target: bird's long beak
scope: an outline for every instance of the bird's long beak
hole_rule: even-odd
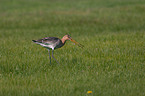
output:
[[[83,45],[77,42],[71,38],[70,41],[74,42],[75,44],[82,48],[85,47]]]

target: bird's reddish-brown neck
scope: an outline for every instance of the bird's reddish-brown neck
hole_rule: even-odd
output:
[[[61,40],[64,45],[67,39],[63,38]]]

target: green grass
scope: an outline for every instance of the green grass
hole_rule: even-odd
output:
[[[90,96],[144,96],[145,86],[144,79],[145,69],[144,56],[145,36],[145,0],[1,0],[0,3],[0,96]],[[49,58],[47,50],[35,44],[30,40],[35,39],[52,36],[62,38],[66,34],[70,34],[72,38],[84,45],[84,49],[79,48],[69,41],[62,48],[55,50],[54,56],[60,62],[60,66],[53,59],[51,66],[49,63]],[[87,91],[92,91],[92,94],[87,94]]]

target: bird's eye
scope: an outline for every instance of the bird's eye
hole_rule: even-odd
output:
[[[70,38],[71,38],[69,35],[67,36]]]

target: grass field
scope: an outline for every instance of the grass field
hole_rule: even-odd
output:
[[[145,0],[0,0],[0,96],[145,96],[145,65],[144,61],[145,35]],[[30,40],[35,39],[52,36],[62,38],[65,34],[69,34],[72,38],[85,46],[83,49],[82,49],[68,41],[65,46],[59,49],[55,50],[54,56],[60,62],[60,66],[53,59],[51,66],[49,63],[49,58],[47,50],[38,45],[35,44]],[[87,91],[92,91],[92,94],[87,94]]]

